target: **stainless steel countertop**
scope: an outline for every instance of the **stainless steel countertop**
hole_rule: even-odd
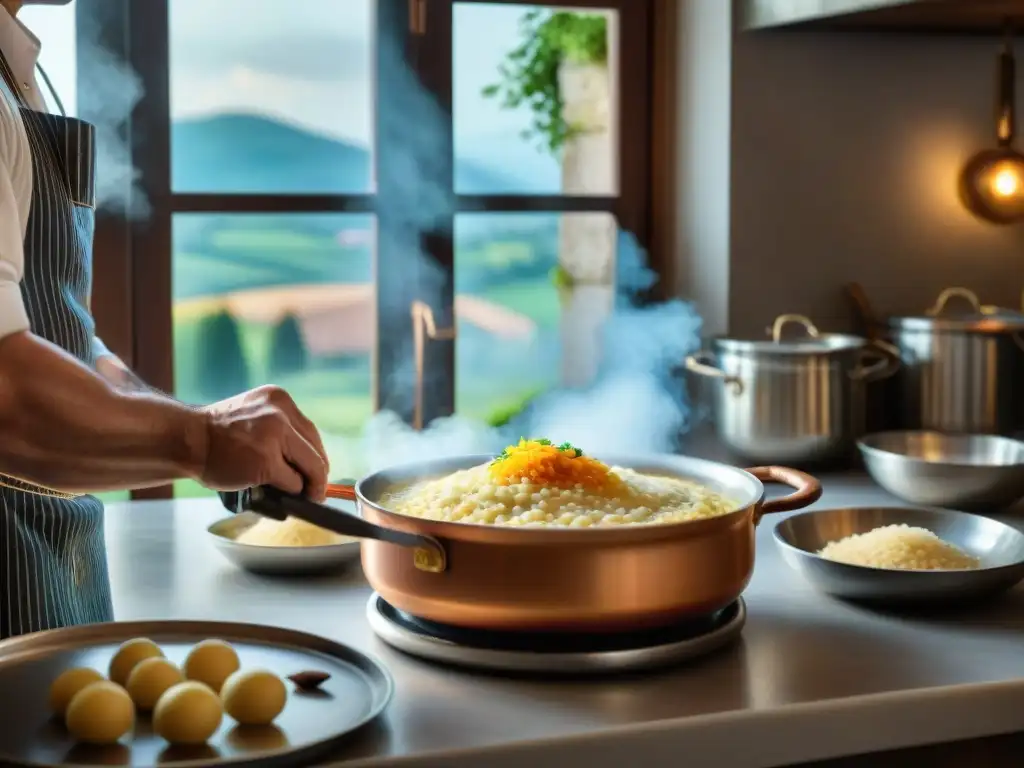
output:
[[[397,694],[386,715],[336,756],[347,765],[486,766],[562,766],[569,760],[590,766],[663,765],[682,759],[689,768],[708,765],[758,768],[1024,730],[1024,589],[987,608],[948,616],[914,617],[880,614],[818,596],[782,563],[771,537],[774,520],[766,517],[759,528],[757,563],[746,597],[749,615],[742,640],[733,647],[681,668],[629,679],[577,682],[536,682],[500,679],[437,667],[390,650],[373,636],[363,615],[370,591],[357,566],[348,575],[316,580],[269,580],[238,571],[212,549],[205,526],[226,514],[214,500],[111,504],[106,521],[117,619],[218,619],[272,624],[318,633],[344,642],[382,659],[396,678]],[[822,475],[825,490],[820,506],[897,505],[862,475]]]

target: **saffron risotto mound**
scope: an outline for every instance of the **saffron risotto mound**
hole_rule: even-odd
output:
[[[823,558],[848,564],[895,570],[960,570],[975,569],[980,566],[980,561],[941,539],[932,531],[919,527],[898,524],[879,527],[865,533],[851,535],[828,544],[818,553]]]
[[[679,478],[646,474],[631,469],[609,466],[588,456],[571,444],[554,445],[547,439],[523,440],[507,448],[492,462],[387,491],[380,501],[381,505],[397,513],[428,520],[508,526],[539,526],[576,528],[677,523],[720,516],[736,510],[736,503],[700,484]]]

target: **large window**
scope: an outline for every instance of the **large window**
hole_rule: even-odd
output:
[[[455,407],[461,414],[499,424],[525,406],[532,397],[554,386],[579,386],[593,373],[595,350],[587,334],[612,305],[621,162],[631,160],[622,140],[620,70],[622,12],[614,7],[567,7],[455,1],[452,13],[451,69],[456,193],[460,194],[455,227],[455,313],[457,321]],[[628,25],[636,18],[625,11]]]
[[[417,425],[454,411],[495,424],[509,418],[546,388],[583,383],[592,372],[595,353],[587,335],[612,307],[618,227],[646,240],[649,182],[650,85],[649,0],[562,0],[559,6],[468,0],[301,0],[286,9],[277,0],[76,0],[113,16],[100,40],[135,70],[145,94],[130,120],[131,156],[137,175],[123,211],[132,362],[143,378],[189,402],[206,403],[263,382],[283,384],[321,429],[337,475],[360,473],[359,433],[374,410],[387,407]],[[181,483],[178,495],[203,492]]]
[[[285,13],[277,0],[169,0],[171,254],[175,394],[194,404],[211,402],[266,382],[283,385],[321,430],[334,469],[345,476],[359,471],[354,443],[373,409],[371,360],[376,334],[374,264],[376,229],[373,215],[327,212],[286,196],[329,195],[339,209],[373,190],[373,57],[375,24],[373,0],[303,0],[301,12]],[[198,487],[182,483],[178,495],[202,492]],[[276,206],[274,213],[250,210],[261,202]]]

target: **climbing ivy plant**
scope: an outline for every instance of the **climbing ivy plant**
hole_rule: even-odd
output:
[[[509,53],[499,67],[500,81],[483,89],[484,97],[499,99],[503,108],[514,109],[526,104],[532,112],[532,126],[523,132],[523,139],[537,141],[540,149],[557,155],[567,140],[578,132],[578,128],[568,124],[564,116],[564,102],[559,84],[559,70],[562,63],[593,64],[607,62],[607,19],[604,15],[530,10],[520,20],[520,30],[523,42]]]

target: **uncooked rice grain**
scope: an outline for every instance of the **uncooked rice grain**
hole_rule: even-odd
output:
[[[272,547],[310,547],[334,545],[353,540],[297,518],[289,517],[282,522],[268,518],[261,519],[238,536],[237,541],[242,544]]]
[[[818,554],[826,559],[849,564],[879,568],[903,570],[962,570],[979,568],[979,560],[944,541],[931,531],[923,528],[899,524],[880,527],[863,534],[855,534],[827,544]]]

